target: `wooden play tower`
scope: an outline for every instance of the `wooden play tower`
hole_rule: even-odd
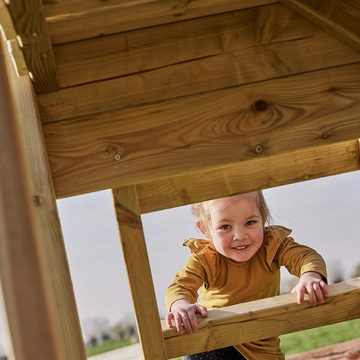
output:
[[[161,327],[142,227],[141,214],[227,195],[359,170],[360,105],[360,0],[0,0],[0,185],[0,276],[14,360],[81,360],[86,358],[55,199],[112,188],[120,235],[145,360],[159,360],[360,317],[360,278],[331,286],[330,298],[322,306],[297,305],[292,294],[213,311],[196,334],[183,336]]]

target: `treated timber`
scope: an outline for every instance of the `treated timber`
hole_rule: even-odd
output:
[[[306,302],[302,305],[297,304],[295,294],[287,294],[249,302],[209,311],[208,318],[200,320],[198,331],[190,335],[178,335],[175,329],[166,329],[163,323],[163,333],[169,358],[189,354],[197,353],[232,345],[239,344],[284,334],[358,318],[360,317],[360,277],[337,284],[331,285],[329,295],[324,304],[313,306]]]
[[[22,50],[19,45],[17,40],[17,36],[9,11],[4,1],[5,0],[0,0],[0,34],[7,46],[7,50],[9,54],[12,63],[16,72],[17,76],[21,76],[28,75],[29,73],[24,57]]]
[[[165,25],[93,39],[61,45],[53,47],[57,63],[57,72],[61,88],[92,81],[137,73],[197,59],[228,53],[235,50],[242,51],[252,47],[308,38],[312,37],[319,29],[280,4],[266,6]],[[304,55],[312,51],[304,48]],[[241,63],[237,66],[242,69]]]
[[[83,0],[75,2],[63,2],[52,4],[51,2],[45,7],[46,11],[46,18],[53,44],[76,41],[91,38],[127,31],[151,26],[207,16],[223,12],[227,12],[278,2],[273,0],[204,0],[192,1],[172,0],[118,1],[113,0],[104,2],[96,0],[89,1]]]
[[[24,57],[37,93],[43,93],[58,90],[55,71],[55,61],[51,43],[49,36],[41,1],[37,0],[28,1],[26,0],[12,0],[8,5],[17,35],[24,54]]]
[[[306,23],[302,26],[296,26],[296,30],[292,28],[293,21],[289,21],[285,32],[292,35],[279,41],[275,40],[270,43],[256,45],[256,41],[246,40],[244,35],[241,41],[237,41],[224,52],[201,58],[167,66],[101,82],[96,82],[68,88],[55,92],[38,96],[39,106],[43,123],[75,117],[80,117],[117,109],[129,106],[136,106],[148,103],[230,87],[282,77],[360,61],[360,53],[343,44],[336,39]],[[75,84],[81,82],[82,74],[87,73],[87,81],[94,77],[94,71],[82,70],[79,63],[75,73],[69,72],[69,80]],[[147,67],[153,60],[160,61],[162,55],[168,62],[170,57],[164,49],[163,55],[155,48],[152,55],[147,54]],[[116,72],[125,71],[126,66],[116,66]],[[59,82],[61,87],[64,80],[59,69]],[[107,76],[111,74],[111,67],[109,63],[102,68],[110,70]],[[183,48],[179,46],[170,50],[171,54]],[[206,46],[191,46],[191,48],[205,49]],[[289,18],[281,16],[282,22]],[[219,42],[219,51],[222,46]]]
[[[24,166],[29,184],[33,218],[37,226],[38,244],[45,255],[43,272],[47,274],[47,295],[51,301],[51,320],[55,326],[59,348],[59,357],[63,359],[82,360],[86,357],[70,274],[60,224],[57,211],[55,194],[51,177],[41,124],[36,103],[36,99],[31,82],[28,76],[19,77],[9,70],[11,91],[13,98],[16,121],[20,141],[19,148],[23,149],[24,159]],[[26,301],[31,300],[26,296]],[[8,67],[11,70],[10,63]]]
[[[306,1],[296,0],[280,0],[280,2],[294,11],[300,15],[304,17],[324,30],[337,37],[341,41],[342,41],[355,49],[355,50],[360,51],[360,28],[359,19],[357,16],[357,21],[355,24],[354,28],[348,28],[348,25],[346,23],[347,17],[340,18],[336,21],[324,15],[310,6],[306,4]],[[354,8],[360,15],[360,2],[357,0],[351,0],[355,4]]]
[[[162,102],[110,112],[88,118],[75,119],[45,124],[44,128],[47,146],[57,197],[61,197],[108,188],[146,182],[183,173],[208,170],[219,166],[295,150],[353,139],[360,137],[359,109],[360,105],[360,63],[273,80]]]
[[[15,358],[19,360],[35,359],[42,360],[60,360],[58,339],[51,312],[52,306],[49,296],[48,277],[44,264],[45,254],[41,245],[40,235],[34,216],[30,190],[31,186],[26,171],[26,161],[17,125],[14,95],[11,91],[9,66],[5,62],[5,54],[2,41],[0,47],[0,113],[0,169],[0,281],[4,298],[4,302]]]
[[[129,187],[114,189],[113,193],[115,209],[119,228],[121,242],[135,310],[140,338],[141,343],[145,360],[163,360],[168,359],[161,334],[161,328],[160,321],[151,272],[142,225],[140,214],[140,210],[135,186],[129,186]]]
[[[137,185],[141,213],[145,213],[194,203],[216,198],[262,189],[334,175],[352,171],[360,170],[360,146],[359,140],[349,140],[349,141],[309,148],[282,154],[259,158],[219,167],[206,171],[190,173],[185,175],[180,174],[175,176]]]

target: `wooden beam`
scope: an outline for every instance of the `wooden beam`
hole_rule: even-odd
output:
[[[272,44],[281,48],[287,46],[283,42],[294,40],[302,40],[311,38],[319,29],[297,15],[292,11],[279,4],[259,7],[164,25],[133,31],[55,46],[54,51],[57,62],[57,70],[60,87],[66,87],[88,82],[143,72],[189,61],[219,55],[226,55],[231,64],[231,51],[238,51],[237,58],[244,50],[243,62],[235,66],[239,73],[248,71],[243,64],[248,60],[246,56],[258,46]],[[314,50],[312,46],[308,51],[305,47],[302,53],[306,54]],[[206,70],[206,63],[202,65],[202,71]],[[286,68],[287,63],[285,58],[285,63],[280,64]],[[257,57],[257,53],[249,56]]]
[[[9,11],[4,1],[5,0],[0,0],[0,32],[2,36],[4,42],[6,42],[7,47],[7,51],[9,54],[13,65],[16,72],[17,76],[23,76],[29,74],[22,50],[19,45],[17,40],[17,36]]]
[[[13,96],[11,95],[10,80],[5,61],[5,54],[1,41],[0,52],[0,109],[1,113],[0,120],[0,233],[0,275],[5,307],[15,356],[16,359],[61,360],[59,353],[59,344],[52,317],[48,289],[48,275],[44,270],[44,254],[41,250],[41,240],[34,217],[31,201],[30,184],[27,176],[24,155],[17,126]]]
[[[163,334],[169,358],[207,351],[232,345],[239,344],[307,329],[327,325],[360,317],[360,277],[330,286],[330,293],[324,304],[313,306],[308,303],[301,305],[297,304],[295,294],[287,294],[249,302],[227,307],[211,310],[209,312],[208,318],[200,320],[199,330],[191,335],[178,335],[175,329],[166,329],[164,324]]]
[[[280,2],[294,11],[300,15],[303,16],[311,22],[317,25],[322,29],[328,32],[353,48],[358,51],[360,51],[360,25],[359,27],[360,20],[358,17],[357,22],[357,28],[349,30],[344,24],[347,22],[345,17],[341,22],[332,20],[309,6],[300,0],[280,0]]]
[[[88,118],[82,118],[46,124],[44,130],[57,197],[61,197],[118,186],[142,183],[189,172],[210,170],[215,167],[331,143],[348,140],[360,137],[359,109],[360,105],[360,64],[354,64],[243,86],[132,108],[115,111]]]
[[[31,1],[23,0],[11,0],[8,5],[20,45],[21,45],[30,75],[37,93],[44,93],[58,90],[56,78],[55,65],[55,61],[44,15],[41,0],[35,0]]]
[[[63,239],[58,216],[54,192],[44,140],[43,133],[36,104],[36,99],[30,79],[26,76],[18,77],[11,71],[10,80],[11,91],[13,97],[16,121],[20,142],[19,147],[23,149],[27,177],[30,185],[30,197],[32,201],[32,212],[38,228],[39,240],[39,245],[45,256],[43,272],[47,274],[48,282],[46,286],[51,306],[51,319],[56,330],[56,336],[59,343],[59,358],[64,359],[82,360],[86,358],[82,335],[67,260]]]
[[[161,330],[160,321],[151,272],[141,220],[136,189],[133,185],[125,188],[114,189],[113,194],[122,247],[135,309],[139,333],[145,360],[163,360],[168,359],[161,334]]]
[[[360,53],[345,45],[325,32],[320,31],[291,12],[279,6],[273,6],[268,11],[272,15],[267,24],[267,36],[260,30],[254,35],[250,27],[248,17],[243,14],[222,15],[223,30],[217,21],[203,20],[202,24],[214,25],[212,35],[194,30],[189,34],[189,38],[166,39],[160,47],[161,40],[156,41],[156,46],[150,45],[118,53],[118,56],[100,57],[85,59],[83,64],[79,58],[71,64],[71,55],[78,51],[76,47],[63,58],[71,65],[65,72],[59,57],[58,79],[61,87],[106,77],[113,79],[68,88],[38,97],[40,110],[43,123],[74,117],[81,117],[116,109],[206,92],[228,87],[252,83],[360,61]],[[235,33],[247,28],[239,40],[231,41]],[[260,29],[255,23],[256,11],[247,10],[254,20],[250,25]],[[281,18],[283,25],[279,32],[277,17]],[[136,74],[114,78],[120,75],[128,75],[129,71]],[[95,49],[102,49],[97,43]],[[195,49],[188,52],[183,49]],[[148,59],[144,65],[143,58]]]
[[[145,213],[222,197],[238,193],[242,193],[284,185],[352,171],[360,170],[359,140],[349,140],[349,141],[309,148],[282,154],[276,154],[272,156],[255,159],[218,167],[207,171],[197,172],[175,176],[137,185],[141,213]]]
[[[52,41],[55,44],[80,40],[112,34],[142,28],[185,20],[226,12],[269,4],[279,2],[272,0],[204,0],[192,1],[170,0],[166,1],[158,0],[136,1],[120,1],[112,0],[104,2],[96,0],[89,1],[83,0],[82,1],[70,2],[50,3],[46,6],[47,20]]]

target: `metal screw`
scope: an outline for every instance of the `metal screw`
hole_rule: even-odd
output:
[[[116,154],[115,156],[115,160],[118,161],[121,159],[121,155],[120,154]]]
[[[255,151],[258,155],[259,154],[263,151],[263,148],[261,144],[257,144],[255,147]]]

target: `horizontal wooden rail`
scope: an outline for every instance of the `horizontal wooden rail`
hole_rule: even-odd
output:
[[[242,343],[316,327],[327,325],[360,317],[360,277],[330,286],[330,293],[324,304],[313,306],[308,303],[297,305],[295,294],[287,294],[208,311],[208,318],[200,320],[199,330],[191,335],[178,335],[175,329],[166,329],[163,322],[163,333],[168,357],[171,358],[187,354],[191,354]]]

